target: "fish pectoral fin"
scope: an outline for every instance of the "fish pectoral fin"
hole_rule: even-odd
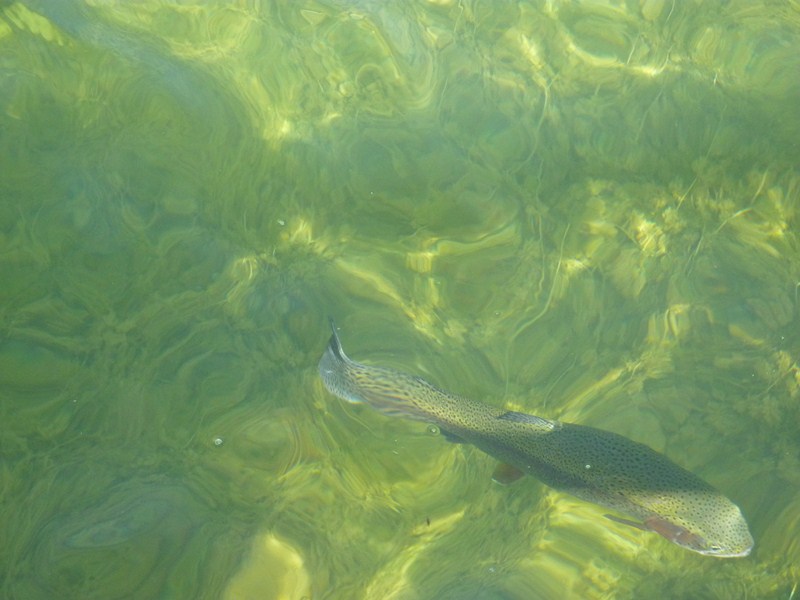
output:
[[[525,472],[512,465],[505,463],[499,463],[493,472],[492,479],[496,482],[502,485],[509,485],[513,483],[523,476]]]
[[[700,548],[706,545],[705,540],[699,535],[679,525],[677,525],[661,517],[655,516],[649,517],[642,523],[637,522],[606,514],[605,516],[610,519],[617,522],[632,526],[645,531],[657,533],[669,541],[684,547],[693,548]]]
[[[654,516],[645,520],[645,525],[648,529],[657,533],[666,539],[681,546],[698,547],[704,547],[706,544],[705,540],[698,534],[680,525],[671,522],[661,517]]]
[[[645,531],[651,531],[651,529],[646,525],[642,523],[623,518],[608,514],[603,515],[609,519],[616,522],[627,525]]]

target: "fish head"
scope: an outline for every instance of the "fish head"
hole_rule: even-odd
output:
[[[697,497],[693,494],[683,498],[684,503],[680,510],[669,516],[657,515],[645,519],[644,524],[646,528],[659,534],[675,544],[700,554],[722,558],[731,557],[743,557],[749,555],[754,543],[746,522],[740,510],[737,506],[721,495],[711,498],[706,493]]]
[[[754,541],[739,507],[728,501],[725,507],[719,507],[712,521],[713,525],[706,527],[704,547],[697,551],[705,555],[720,557],[743,557],[749,555],[754,544]]]

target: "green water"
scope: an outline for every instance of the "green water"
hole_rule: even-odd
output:
[[[800,291],[800,116],[800,7],[794,2],[630,0],[617,2],[317,1],[203,2],[6,0],[0,11],[0,598],[30,600],[58,598],[419,599],[793,598],[800,579],[800,391],[798,295]],[[354,359],[417,373],[442,387],[498,406],[608,429],[649,444],[712,483],[742,507],[757,544],[747,559],[716,560],[689,553],[660,538],[604,519],[602,510],[526,479],[506,488],[491,483],[492,460],[471,447],[448,443],[422,425],[345,405],[325,392],[315,370],[328,338],[327,316],[336,317]]]

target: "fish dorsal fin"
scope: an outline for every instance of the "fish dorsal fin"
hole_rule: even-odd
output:
[[[544,431],[551,431],[557,428],[558,422],[553,421],[533,415],[512,411],[508,411],[497,417],[499,419],[512,422],[530,425],[537,429]]]
[[[502,485],[508,485],[513,483],[526,474],[525,472],[512,465],[505,463],[499,463],[493,471],[492,479],[496,482]]]

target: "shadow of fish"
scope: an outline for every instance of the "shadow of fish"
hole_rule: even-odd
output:
[[[319,373],[326,388],[333,394],[351,403],[365,403],[389,416],[401,416],[436,424],[450,441],[469,443],[501,461],[494,475],[496,481],[507,484],[528,473],[554,488],[621,513],[631,518],[607,515],[612,520],[659,534],[679,546],[701,554],[719,557],[739,557],[748,555],[753,545],[753,540],[739,507],[704,481],[649,447],[612,432],[501,409],[446,392],[420,378],[391,369],[364,365],[351,360],[344,353],[333,322],[333,335],[319,365]]]

